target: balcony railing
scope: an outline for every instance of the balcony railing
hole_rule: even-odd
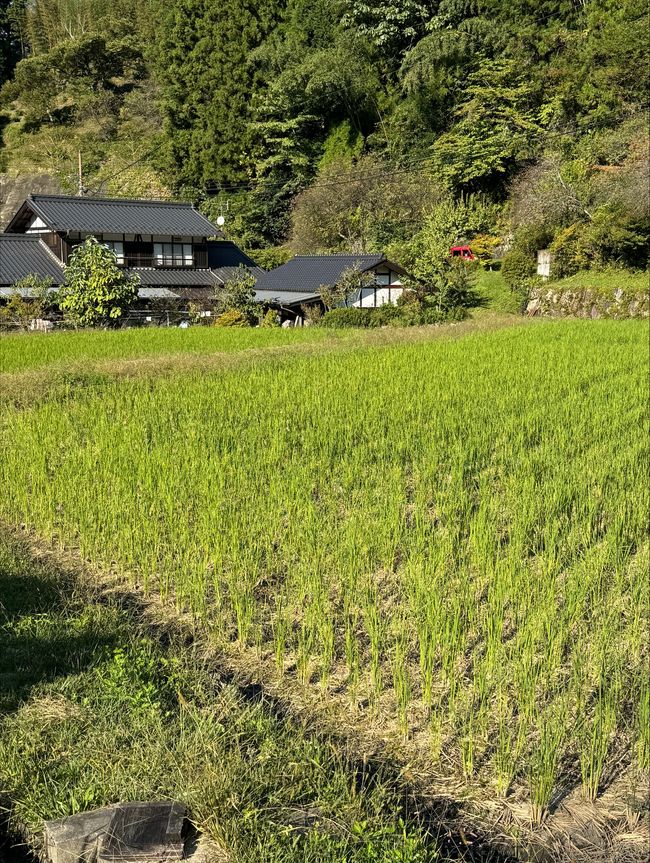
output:
[[[150,254],[130,253],[124,255],[121,262],[124,266],[132,268],[173,268],[204,269],[208,267],[207,251],[195,250],[192,259],[185,258],[180,256],[176,257],[168,256],[155,256]]]

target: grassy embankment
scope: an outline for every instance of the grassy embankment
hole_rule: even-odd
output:
[[[420,752],[430,774],[444,775],[467,793],[527,801],[534,821],[545,817],[557,795],[580,794],[590,801],[625,778],[627,790],[647,776],[649,753],[646,625],[648,620],[645,441],[639,430],[645,407],[646,325],[634,321],[543,324],[449,340],[281,357],[209,374],[105,380],[92,391],[80,390],[22,409],[6,408],[3,420],[2,515],[10,523],[26,522],[99,564],[112,564],[145,589],[190,607],[215,642],[254,658],[288,692],[310,692],[334,714]]]
[[[648,292],[650,288],[649,274],[647,272],[627,270],[622,268],[608,268],[600,270],[585,270],[560,280],[548,281],[548,288],[574,292],[588,290],[612,294],[619,289],[631,295]]]

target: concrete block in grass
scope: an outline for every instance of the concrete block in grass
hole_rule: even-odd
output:
[[[163,801],[121,803],[110,807],[51,821],[45,823],[45,854],[50,863],[171,863],[183,858],[183,830],[186,814],[185,808],[180,803]]]

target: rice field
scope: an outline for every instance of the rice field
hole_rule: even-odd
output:
[[[578,786],[590,801],[623,772],[646,777],[650,766],[650,739],[647,430],[648,369],[647,324],[634,321],[579,321],[540,324],[443,340],[272,359],[208,374],[191,371],[173,377],[109,380],[98,389],[3,412],[0,516],[10,524],[25,524],[102,565],[118,567],[144,589],[192,610],[218,642],[249,648],[274,661],[277,675],[375,719],[395,738],[426,740],[428,762],[496,796],[525,791],[535,821],[542,821],[557,789]],[[16,368],[31,361],[18,341]]]
[[[238,331],[212,327],[193,327],[188,329],[151,327],[139,329],[110,330],[99,333],[91,330],[61,331],[42,336],[25,333],[0,336],[0,373],[43,368],[47,366],[88,361],[119,360],[179,354],[208,354],[216,352],[237,352],[245,349],[292,345],[350,337],[345,332],[335,333],[311,328],[303,329],[246,329]]]

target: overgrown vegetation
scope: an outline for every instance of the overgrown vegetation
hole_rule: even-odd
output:
[[[588,800],[623,774],[630,780],[648,775],[648,730],[642,721],[647,700],[647,438],[640,434],[647,397],[646,327],[637,321],[535,325],[460,339],[274,361],[260,357],[252,366],[211,375],[99,381],[94,390],[3,412],[2,516],[10,522],[32,524],[42,536],[73,544],[84,558],[119,566],[144,588],[192,609],[217,643],[253,649],[291,687],[315,689],[342,709],[352,725],[378,717],[384,734],[426,741],[425,760],[488,794],[526,794],[535,820],[544,818],[554,793],[579,786]],[[10,343],[29,351],[30,340]],[[300,399],[291,383],[300,380]]]
[[[7,302],[0,305],[0,329],[13,329],[28,330],[32,319],[42,318],[50,312],[55,304],[52,292],[52,279],[31,275],[17,281],[13,287],[13,291]]]

